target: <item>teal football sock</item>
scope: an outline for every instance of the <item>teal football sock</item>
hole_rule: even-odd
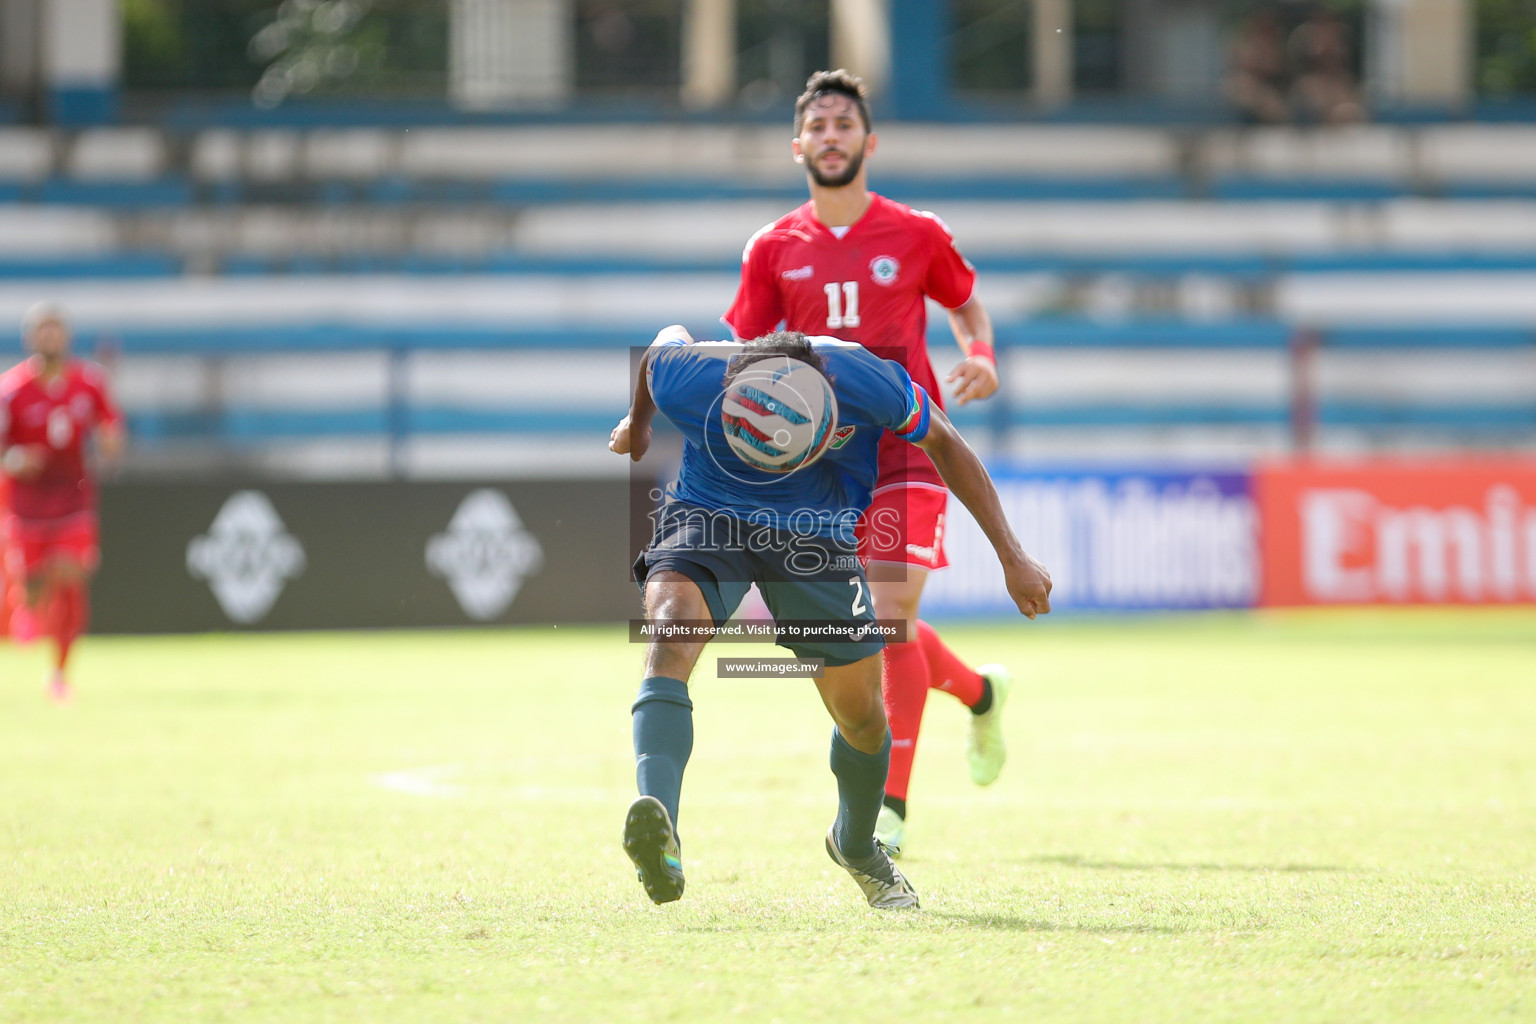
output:
[[[874,754],[860,752],[851,746],[835,728],[831,745],[831,769],[837,780],[839,796],[839,808],[834,827],[837,845],[845,857],[854,860],[869,856],[874,852],[873,837],[876,821],[881,805],[890,759],[891,737],[888,731],[880,750]]]
[[[642,681],[638,697],[632,707],[637,788],[640,794],[653,796],[665,806],[676,830],[683,772],[691,754],[693,740],[692,705],[685,682],[671,677],[653,676]]]

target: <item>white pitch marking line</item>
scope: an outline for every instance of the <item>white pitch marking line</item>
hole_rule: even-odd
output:
[[[462,794],[463,787],[441,781],[442,777],[456,774],[462,771],[462,764],[447,764],[422,768],[396,771],[370,776],[370,782],[383,788],[416,796],[441,797],[455,797]]]

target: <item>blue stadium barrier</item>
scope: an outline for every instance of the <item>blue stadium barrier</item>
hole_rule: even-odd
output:
[[[743,108],[691,111],[661,99],[600,96],[550,108],[497,111],[466,111],[439,99],[293,98],[273,108],[257,108],[246,96],[222,98],[204,96],[171,101],[155,118],[162,127],[179,133],[211,128],[330,128],[359,127],[394,128],[459,125],[653,123],[784,124],[790,115],[788,99],[763,109]],[[1077,97],[1067,104],[1043,107],[1017,99],[994,98],[963,94],[953,95],[944,113],[945,121],[969,123],[1161,126],[1235,126],[1241,123],[1238,111],[1218,99],[1176,100],[1138,95]],[[1372,111],[1373,120],[1381,124],[1503,123],[1536,121],[1536,101],[1528,96],[1477,99],[1468,106],[1381,105]],[[0,105],[0,122],[19,120],[15,105]],[[881,120],[899,120],[887,109]]]
[[[655,325],[603,328],[511,327],[503,325],[306,323],[298,325],[131,328],[98,333],[111,335],[124,353],[140,355],[230,355],[297,352],[452,350],[614,350],[649,344]],[[994,324],[998,348],[1061,348],[1284,349],[1290,344],[1295,328],[1278,321],[1260,319],[1205,323],[1139,320],[1120,323],[1064,318]],[[1506,349],[1536,345],[1536,331],[1527,328],[1447,326],[1336,327],[1321,334],[1323,347],[1389,349],[1397,348]],[[930,343],[937,347],[953,344],[946,327],[935,323],[930,330]],[[0,343],[18,341],[14,327],[0,333]]]
[[[171,255],[158,253],[119,253],[95,256],[34,257],[24,258],[0,257],[0,279],[142,278],[179,276],[184,270],[181,260]]]
[[[1184,254],[1161,256],[982,256],[973,260],[982,274],[1025,273],[1081,277],[1116,274],[1146,279],[1174,280],[1193,273],[1257,285],[1285,273],[1472,272],[1536,270],[1536,251],[1495,253],[1440,253],[1418,252],[1296,255],[1283,257],[1257,254]],[[224,257],[217,270],[227,276],[408,273],[413,275],[520,274],[575,276],[637,276],[686,273],[735,275],[740,267],[736,257],[618,256],[549,256],[502,251],[478,256],[451,256],[419,252],[404,254],[350,253],[322,256],[310,254],[267,256],[238,253]],[[186,271],[182,261],[169,253],[115,252],[89,255],[0,258],[0,277],[11,278],[175,276]]]
[[[109,332],[123,353],[131,355],[187,355],[230,356],[234,355],[385,350],[404,353],[415,350],[483,349],[620,350],[637,345],[647,345],[654,335],[654,325],[637,326],[632,329],[512,329],[502,326],[444,325],[368,325],[311,323],[299,325],[252,326],[217,326],[186,328],[129,328]],[[16,340],[14,328],[1,336]]]
[[[398,408],[378,407],[344,410],[291,410],[267,408],[239,407],[216,410],[174,413],[135,412],[129,415],[129,428],[137,443],[215,438],[226,443],[242,445],[274,440],[405,435],[484,434],[546,434],[591,433],[606,436],[624,410],[527,409],[515,411],[500,409],[434,407],[426,408]]]
[[[1285,273],[1334,273],[1407,271],[1434,272],[1536,270],[1536,252],[1474,254],[1407,252],[1279,256],[1256,254],[1185,254],[1161,256],[1077,256],[1061,255],[1005,256],[988,255],[972,259],[981,273],[1033,273],[1084,276],[1115,274],[1157,279],[1176,279],[1188,274],[1206,274],[1255,284]],[[637,275],[685,273],[737,274],[740,262],[734,255],[720,258],[677,256],[570,256],[501,252],[478,256],[449,256],[420,252],[401,255],[358,253],[317,258],[234,255],[225,258],[221,270],[231,275],[296,273],[301,266],[318,266],[323,272],[349,274],[378,273],[442,274]]]
[[[99,206],[122,209],[134,209],[189,205],[193,198],[193,191],[189,182],[182,177],[169,176],[147,181],[86,181],[64,178],[52,178],[42,183],[36,190],[37,198],[44,203]]]
[[[408,433],[419,434],[491,433],[589,433],[605,437],[625,411],[622,407],[611,411],[595,410],[575,410],[563,408],[511,410],[437,407],[405,409],[403,423]]]
[[[769,200],[791,206],[805,200],[804,184],[786,160],[784,179],[769,183],[677,178],[509,178],[496,180],[450,181],[385,176],[371,181],[298,179],[280,183],[229,181],[193,184],[181,175],[169,175],[146,181],[89,181],[57,176],[38,184],[0,183],[0,202],[38,202],[95,206],[110,209],[143,209],[197,204],[226,205],[268,201],[328,206],[469,205],[494,204],[516,208],[561,203],[635,204],[748,200]],[[920,207],[958,201],[1025,202],[1126,202],[1193,199],[1235,203],[1275,201],[1377,203],[1409,196],[1468,199],[1528,199],[1536,195],[1536,184],[1520,181],[1438,185],[1366,179],[1292,179],[1226,176],[1207,183],[1179,176],[1147,177],[1084,176],[1076,178],[1031,175],[934,177],[887,175],[880,179],[881,190]]]
[[[1442,273],[1536,269],[1536,251],[1474,252],[1436,250],[1426,251],[1373,252],[1300,254],[1278,260],[1277,265],[1282,270],[1296,273],[1351,272],[1438,272]]]
[[[223,438],[236,444],[247,444],[273,439],[286,439],[325,436],[366,436],[390,433],[390,410],[377,408],[350,410],[325,411],[230,408],[223,411],[220,424]]]
[[[311,438],[464,434],[605,435],[625,410],[573,410],[565,408],[373,408],[328,411],[240,408],[171,414],[139,412],[128,417],[138,443],[211,438],[234,445]],[[1005,424],[1017,428],[1056,428],[1287,427],[1290,410],[1276,405],[1228,406],[1194,403],[1162,405],[1131,405],[1014,409]],[[1536,427],[1536,403],[1525,406],[1503,404],[1411,406],[1332,402],[1322,404],[1317,421],[1324,426],[1527,434]],[[994,426],[986,412],[969,408],[954,411],[953,418],[962,429],[987,429]]]
[[[1301,200],[1347,202],[1376,202],[1404,197],[1415,193],[1411,185],[1375,179],[1287,179],[1250,176],[1219,177],[1210,183],[1208,193],[1210,198],[1233,201],[1258,201]]]
[[[1517,327],[1480,327],[1457,324],[1386,327],[1351,327],[1331,328],[1323,336],[1327,348],[1442,348],[1497,349],[1522,348],[1536,346],[1536,329]]]
[[[1457,182],[1443,185],[1436,194],[1441,198],[1463,200],[1511,199],[1527,199],[1536,198],[1536,182]]]
[[[1481,433],[1496,432],[1527,433],[1536,428],[1536,399],[1525,404],[1490,403],[1427,404],[1401,405],[1378,403],[1323,401],[1318,410],[1318,423],[1327,426],[1350,426],[1374,428],[1409,428],[1463,430]]]
[[[1000,323],[993,326],[998,347],[1047,348],[1178,348],[1269,349],[1284,348],[1289,344],[1294,329],[1280,322],[1260,319],[1203,323],[1184,321],[1133,320],[1122,323],[1063,318],[1035,320],[1023,323]],[[947,326],[937,325],[930,331],[930,344],[948,343]]]

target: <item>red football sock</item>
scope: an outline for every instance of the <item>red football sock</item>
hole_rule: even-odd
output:
[[[968,707],[973,706],[982,699],[985,689],[983,677],[971,668],[948,648],[929,624],[919,619],[917,623],[918,641],[923,648],[929,671],[930,686],[950,693]]]
[[[76,582],[56,584],[47,601],[47,631],[57,644],[57,667],[61,672],[66,664],[74,640],[83,632],[88,614],[88,598],[84,584]]]
[[[887,795],[902,800],[906,799],[917,739],[928,690],[929,669],[922,645],[917,641],[898,644],[888,644],[884,650],[882,662],[882,695],[892,737],[890,763],[885,790]]]

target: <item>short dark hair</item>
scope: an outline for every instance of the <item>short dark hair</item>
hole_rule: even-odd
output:
[[[809,364],[824,376],[827,375],[825,359],[814,348],[805,334],[786,330],[771,333],[744,343],[741,352],[730,360],[722,385],[727,388],[750,365],[775,356],[786,356]]]
[[[866,133],[873,130],[868,103],[868,90],[862,78],[842,68],[834,70],[824,70],[813,73],[807,81],[805,90],[795,101],[794,132],[798,136],[803,127],[806,110],[815,99],[826,94],[839,94],[849,97],[855,104],[861,115]]]

